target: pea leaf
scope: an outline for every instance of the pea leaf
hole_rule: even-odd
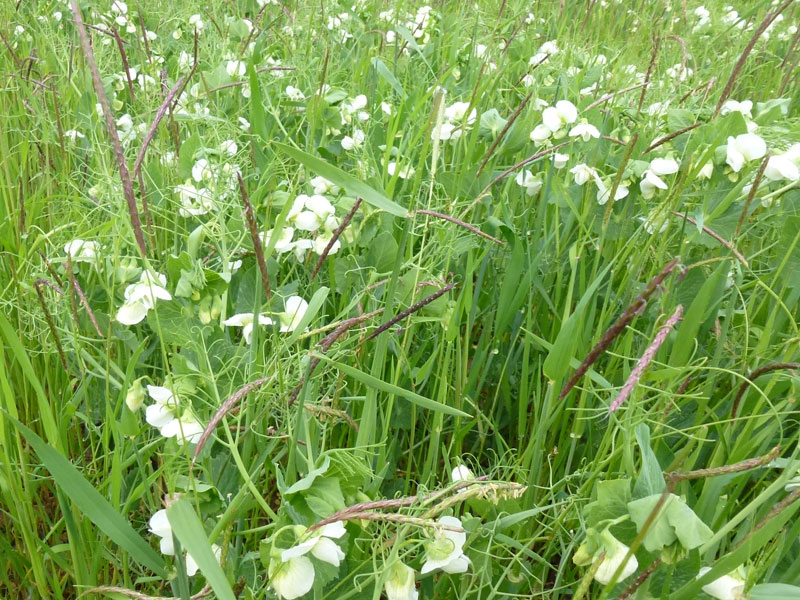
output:
[[[713,532],[694,512],[682,499],[673,494],[669,494],[666,501],[646,533],[644,539],[644,548],[650,552],[657,552],[678,540],[685,549],[690,550],[700,546],[713,536]],[[637,527],[637,531],[641,531],[645,523],[655,508],[662,494],[658,493],[629,502],[627,506],[632,519]]]

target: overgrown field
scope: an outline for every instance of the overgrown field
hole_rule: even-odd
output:
[[[655,0],[383,2],[379,0],[102,0],[5,0],[0,15],[0,598],[434,599],[800,599],[800,408],[800,1]]]

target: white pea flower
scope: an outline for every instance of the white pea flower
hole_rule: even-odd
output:
[[[308,239],[300,239],[293,243],[293,250],[297,261],[303,261],[305,258],[308,251],[312,248],[314,244],[312,240]]]
[[[175,554],[172,529],[167,517],[166,509],[161,509],[152,515],[149,521],[149,531],[160,538],[159,543],[160,549],[163,554],[171,556]],[[186,552],[186,571],[188,576],[193,576],[198,572],[199,568],[195,560],[190,553]],[[220,561],[221,555],[221,549],[217,544],[212,544],[211,548],[218,562]]]
[[[607,585],[611,580],[614,574],[623,563],[630,548],[618,540],[606,529],[599,533],[590,528],[587,532],[587,541],[579,547],[573,557],[573,562],[579,566],[586,566],[600,561],[593,578],[602,585]],[[635,556],[631,555],[625,563],[619,576],[617,582],[621,581],[631,576],[638,569],[638,562]]]
[[[353,133],[352,137],[348,136],[344,136],[341,142],[341,145],[343,149],[348,151],[359,148],[363,143],[365,139],[365,135],[362,130],[356,129]]]
[[[474,107],[468,116],[467,114],[470,104],[469,102],[456,102],[445,108],[444,113],[444,120],[451,122],[460,122],[465,121],[469,124],[473,124],[476,119],[477,113]]]
[[[233,78],[240,78],[244,76],[246,72],[246,64],[244,61],[236,60],[227,61],[226,67],[226,71],[229,76]]]
[[[600,138],[600,131],[594,126],[585,122],[582,122],[573,127],[569,132],[569,137],[580,137],[584,142],[588,142],[592,138]]]
[[[739,112],[746,117],[753,118],[751,113],[753,105],[752,101],[748,100],[742,101],[728,100],[723,105],[720,111],[721,116],[734,112]]]
[[[590,167],[584,163],[580,163],[568,171],[573,175],[575,184],[582,186],[590,179],[596,176],[596,172],[594,168]]]
[[[279,597],[285,600],[293,600],[307,594],[313,586],[315,575],[313,564],[306,556],[300,556],[284,562],[274,558],[270,562],[268,568],[268,576],[271,586]]]
[[[305,99],[303,92],[299,89],[290,85],[285,88],[285,93],[290,100],[298,102]]]
[[[321,176],[318,176],[311,179],[309,182],[313,187],[314,194],[320,194],[318,195],[326,194],[337,195],[340,191],[340,187],[334,184]]]
[[[232,140],[224,140],[220,145],[220,150],[224,153],[231,157],[235,155],[238,151],[238,147],[236,143]]]
[[[526,189],[526,193],[528,196],[532,196],[538,193],[541,189],[543,185],[541,178],[535,176],[528,170],[523,170],[522,172],[518,173],[515,179],[516,183]]]
[[[392,161],[387,164],[387,173],[391,176],[397,175],[400,179],[407,179],[413,176],[415,172],[414,168],[410,166],[406,166],[398,168],[396,161]]]
[[[391,567],[384,583],[384,589],[388,600],[418,600],[418,592],[415,587],[415,573],[413,569],[401,562],[397,562]]]
[[[279,253],[285,253],[291,251],[293,247],[294,228],[290,227],[284,227],[281,231],[280,236],[275,243],[274,250]],[[274,229],[271,229],[266,232],[263,242],[264,246],[268,246],[271,242],[274,233]]]
[[[188,179],[185,184],[176,186],[175,190],[178,194],[181,204],[179,211],[180,216],[185,217],[202,215],[216,209],[211,191],[206,188],[196,188]]]
[[[230,326],[242,327],[242,334],[245,341],[249,345],[252,341],[252,335],[256,318],[253,313],[238,313],[221,322],[223,326],[232,327]],[[273,324],[273,320],[267,316],[259,314],[258,317],[258,324],[266,326]]]
[[[597,176],[595,180],[598,189],[596,198],[599,205],[603,206],[608,202],[610,195],[610,188]],[[614,201],[621,200],[629,195],[629,187],[619,184],[614,195]]]
[[[300,230],[314,232],[319,228],[329,215],[334,214],[335,210],[333,206],[327,198],[319,194],[310,195],[302,194],[296,197],[290,210],[288,216],[289,221],[294,223],[295,227]]]
[[[595,574],[594,577],[599,583],[606,585],[610,582],[614,574],[622,563],[629,549],[630,548],[609,534],[609,538],[612,540],[605,548],[605,556]],[[618,581],[622,581],[632,575],[638,569],[638,562],[635,556],[631,555],[619,576]]]
[[[744,593],[745,581],[740,576],[738,572],[735,571],[732,573],[718,578],[702,587],[703,591],[707,594],[719,600],[740,600],[744,598]],[[697,577],[700,578],[706,573],[711,570],[709,567],[701,567]]]
[[[321,256],[324,253],[325,249],[332,239],[335,228],[331,229],[326,227],[313,241],[313,250],[316,254]],[[328,255],[336,254],[341,247],[340,239],[337,238],[328,251]]]
[[[94,241],[87,241],[80,239],[76,239],[64,245],[64,251],[70,258],[74,262],[83,262],[96,265],[97,255],[99,248],[99,244]]]
[[[195,14],[189,17],[189,25],[193,26],[193,27],[198,33],[201,33],[204,27],[204,23],[201,18],[201,15]]]
[[[455,140],[461,137],[467,128],[474,123],[477,117],[477,110],[474,108],[467,114],[470,104],[469,102],[455,102],[444,109],[442,122],[438,128],[434,128],[431,135],[433,140]]]
[[[560,100],[553,106],[544,109],[542,113],[542,120],[544,125],[554,134],[561,132],[566,125],[574,123],[578,117],[578,111],[574,104],[565,100]]]
[[[713,170],[714,166],[712,161],[708,161],[700,170],[698,173],[698,179],[709,179],[713,174]]]
[[[313,532],[310,536],[293,547],[289,549],[282,551],[280,557],[282,562],[287,562],[292,559],[305,555],[310,552],[317,559],[337,567],[346,556],[334,539],[339,539],[347,533],[343,521],[336,521],[325,525]]]
[[[782,154],[783,155],[774,155],[769,158],[765,169],[764,174],[769,180],[774,181],[786,180],[790,182],[797,181],[800,177],[800,171],[794,161]]]
[[[668,189],[667,184],[657,175],[648,168],[643,175],[643,179],[641,180],[639,185],[643,198],[648,199],[652,198],[658,189],[664,190]]]
[[[463,547],[466,541],[466,531],[453,531],[449,529],[437,529],[434,535],[434,539],[426,545],[426,560],[421,570],[422,575],[439,568],[448,573],[463,573],[469,569],[470,561],[463,551]],[[449,516],[443,516],[438,519],[439,524],[447,527],[458,528],[462,527],[461,521],[457,518]]]
[[[148,424],[159,429],[165,426],[175,419],[175,414],[179,408],[178,400],[175,396],[173,391],[167,387],[148,385],[147,392],[150,398],[154,400],[154,404],[147,406],[145,413],[145,418]]]
[[[166,509],[160,509],[152,515],[149,521],[149,531],[161,539],[159,541],[160,551],[166,555],[175,555],[175,550],[173,540],[172,529],[167,517],[167,513]]]
[[[168,438],[175,437],[179,445],[187,443],[196,444],[202,435],[204,428],[191,413],[191,411],[185,411],[181,417],[173,419],[165,425],[160,428],[160,433],[163,437]]]
[[[134,381],[126,393],[125,402],[128,408],[133,412],[135,412],[139,410],[143,404],[146,395],[141,383],[143,378],[139,378]]]
[[[281,551],[279,555],[272,558],[268,567],[268,575],[271,586],[280,597],[286,600],[292,600],[300,597],[309,592],[313,585],[315,574],[314,566],[306,555],[310,552],[317,559],[338,567],[345,554],[333,540],[341,538],[346,532],[343,521],[337,521],[328,524],[315,531],[309,537],[290,549]]]
[[[726,156],[726,162],[734,172],[739,172],[746,162],[762,158],[766,153],[766,145],[763,139],[757,135],[750,133],[739,135],[735,137],[729,136],[728,138]]]
[[[656,158],[650,164],[650,170],[657,175],[667,175],[676,173],[679,169],[679,163],[673,159]]]
[[[195,162],[192,168],[192,178],[198,183],[211,178],[213,174],[208,159],[202,158]]]
[[[566,166],[569,159],[569,154],[554,153],[552,160],[554,168],[560,169]]]
[[[117,313],[116,318],[119,322],[125,325],[133,325],[142,321],[146,316],[148,311],[154,308],[158,299],[171,300],[173,296],[165,289],[166,277],[162,274],[143,271],[138,282],[127,286],[124,295],[125,301]]]
[[[361,94],[353,98],[347,98],[341,102],[340,108],[341,124],[346,125],[351,124],[354,115],[358,121],[367,121],[370,115],[363,110],[367,104],[367,99],[365,95]]]
[[[391,116],[392,112],[392,105],[389,103],[385,102],[381,102],[381,109],[384,114],[388,116]]]
[[[308,303],[302,298],[298,296],[291,296],[285,300],[284,308],[284,312],[278,314],[281,323],[280,328],[280,332],[292,332],[298,327],[308,308]]]
[[[68,138],[72,143],[76,143],[78,139],[84,139],[85,135],[77,130],[71,129],[64,132],[64,137]]]
[[[531,131],[530,135],[530,139],[537,144],[541,144],[548,140],[552,134],[552,131],[544,124],[539,124]]]
[[[452,470],[451,477],[452,482],[456,483],[462,481],[467,481],[475,479],[475,475],[467,466],[463,465],[458,465]]]

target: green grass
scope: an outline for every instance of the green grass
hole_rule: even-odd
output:
[[[707,2],[708,21],[692,2],[437,2],[418,31],[418,3],[288,1],[259,7],[255,0],[167,3],[129,1],[126,20],[107,3],[79,3],[130,170],[168,90],[189,76],[185,92],[159,123],[133,185],[147,251],[140,253],[112,146],[69,4],[51,1],[0,4],[0,510],[0,597],[11,598],[189,597],[207,588],[218,598],[275,598],[287,565],[280,553],[322,532],[313,525],[343,519],[347,534],[321,538],[345,555],[338,567],[307,552],[315,573],[304,599],[379,599],[408,564],[420,598],[708,598],[701,586],[735,571],[753,600],[800,598],[797,375],[800,311],[800,150],[798,57],[800,5],[790,2],[737,68],[753,34],[778,3],[737,2],[737,19],[718,0]],[[126,325],[118,318],[128,290],[146,270],[164,275],[166,293],[138,324]],[[458,516],[466,536],[467,573],[420,572],[437,548],[456,551],[437,522],[442,516]],[[544,121],[539,101],[572,101],[579,117],[540,145],[529,134]],[[761,177],[762,152],[733,171],[729,139],[749,132],[763,139],[772,160]],[[320,190],[334,206],[334,222],[292,209],[299,194],[313,195],[317,175],[342,189]],[[155,427],[147,385],[172,388],[179,406],[164,399],[169,426]],[[148,521],[166,507],[176,551],[166,556]],[[667,189],[640,189],[654,159],[673,159],[678,172],[660,172]],[[78,239],[97,243],[95,261],[68,260],[64,245]],[[313,279],[320,254],[358,198],[364,200]],[[639,566],[616,569],[609,533],[631,550]],[[610,340],[564,398],[560,392],[600,340]],[[289,225],[314,248],[287,251],[276,232]],[[241,174],[262,242],[254,247],[236,174]],[[196,435],[224,405],[224,414],[195,460]],[[249,330],[222,322],[244,312],[271,318]],[[121,51],[107,29],[116,19],[125,59],[142,79],[126,82]],[[285,303],[293,295],[310,303],[304,319],[293,323]],[[521,166],[520,162],[561,142],[566,164],[557,169],[551,152]],[[202,211],[195,196],[182,205],[181,184],[209,190]],[[753,101],[749,115],[716,108],[721,100]],[[586,141],[567,133],[583,119],[600,131]],[[680,305],[682,316],[657,348],[648,348]],[[454,484],[450,473],[463,464],[480,480]],[[629,192],[612,203],[598,203],[600,187]],[[676,257],[679,263],[654,290],[645,287]],[[596,171],[580,186],[571,170],[582,163]],[[653,355],[639,380],[624,387],[642,357]],[[193,69],[195,13],[202,21]],[[530,170],[531,194],[515,179]],[[630,392],[616,411],[608,410],[623,389]],[[736,400],[750,373],[765,369]]]

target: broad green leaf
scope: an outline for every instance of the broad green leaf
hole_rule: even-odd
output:
[[[117,512],[105,497],[100,494],[65,457],[54,448],[48,445],[30,429],[12,417],[8,417],[16,426],[50,472],[57,484],[75,504],[81,512],[113,541],[128,552],[132,558],[162,577],[167,576],[163,560],[139,534],[134,530],[129,521]]]
[[[665,487],[665,483],[662,470],[655,455],[650,446],[650,431],[646,424],[639,424],[635,430],[636,438],[642,453],[642,465],[639,477],[634,486],[634,496],[638,498],[655,494],[661,495]]]
[[[345,508],[345,501],[337,478],[329,477],[317,477],[313,484],[303,495],[303,497],[311,510],[317,515],[322,518],[327,517],[336,512]]]
[[[450,415],[471,418],[469,414],[455,408],[440,403],[400,387],[381,380],[360,370],[333,360],[320,354],[315,353],[313,356],[331,364],[343,373],[351,377],[372,388],[387,394],[399,396],[423,408],[437,412]]]
[[[190,553],[218,599],[223,600],[235,600],[235,596],[225,575],[213,552],[201,522],[194,509],[188,501],[182,498],[173,502],[167,509],[167,517],[173,532],[184,549]]]
[[[644,548],[650,552],[657,552],[678,540],[685,549],[690,550],[698,547],[711,538],[713,532],[694,512],[682,499],[673,494],[669,494],[662,507],[645,534],[644,541]],[[637,531],[641,531],[645,523],[661,498],[662,494],[658,493],[628,503],[628,509],[632,519],[637,527]]]
[[[313,484],[316,478],[324,474],[328,470],[330,463],[330,458],[326,455],[321,466],[312,470],[304,477],[296,482],[282,493],[284,495],[289,495],[309,489]]]
[[[307,168],[342,188],[351,196],[360,197],[367,203],[390,214],[401,217],[408,217],[408,211],[388,198],[385,194],[376,190],[370,186],[335,166],[306,152],[285,144],[274,142],[275,147],[303,165]]]
[[[583,512],[588,526],[596,528],[601,521],[616,519],[628,513],[627,505],[631,500],[631,480],[626,478],[598,482],[596,486],[596,500],[586,505]]]

